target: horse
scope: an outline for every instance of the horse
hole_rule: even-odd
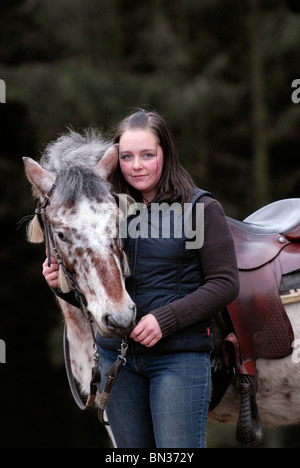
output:
[[[42,242],[44,237],[39,220],[41,214],[47,245],[48,264],[55,255],[59,264],[59,293],[67,294],[75,291],[82,307],[72,305],[64,299],[57,297],[65,322],[72,372],[84,395],[90,393],[91,366],[97,356],[95,352],[95,335],[97,331],[106,336],[122,337],[130,334],[135,324],[136,307],[125,288],[126,262],[118,234],[119,210],[109,183],[109,178],[116,167],[118,159],[118,148],[109,143],[94,130],[87,130],[83,136],[71,130],[47,145],[39,163],[28,157],[23,158],[26,174],[33,188],[33,194],[39,201],[35,216],[28,226],[28,241],[35,243]]]
[[[47,145],[39,163],[30,158],[23,158],[27,177],[33,187],[33,196],[39,200],[36,215],[29,225],[28,240],[35,242],[46,240],[48,261],[55,255],[60,266],[59,287],[63,294],[74,293],[78,300],[74,305],[58,296],[57,300],[64,316],[70,359],[71,372],[80,386],[81,395],[89,396],[91,392],[91,369],[96,366],[99,358],[95,349],[95,333],[98,331],[106,336],[127,337],[135,325],[136,309],[126,290],[124,278],[130,273],[126,267],[126,258],[118,235],[120,215],[119,203],[108,180],[116,168],[118,157],[117,147],[104,139],[100,133],[90,129],[83,134],[70,131]],[[297,294],[296,300],[279,308],[290,333],[287,346],[277,354],[270,355],[263,350],[253,356],[240,353],[244,338],[231,305],[219,314],[223,321],[230,324],[222,331],[217,361],[221,363],[225,383],[215,404],[210,408],[208,420],[228,424],[238,424],[241,417],[241,394],[236,384],[236,372],[249,376],[255,388],[251,395],[251,402],[256,404],[262,426],[272,426],[298,424],[300,420],[300,357],[298,361],[297,347],[300,343],[300,300]],[[295,259],[287,274],[300,268],[300,246],[298,233],[291,241],[281,235],[275,239],[273,231],[277,232],[282,226],[268,227],[266,217],[260,232],[255,217],[243,222],[228,219],[236,245],[240,274],[251,272],[251,278],[258,278],[260,293],[264,296],[264,282],[259,275],[268,267],[275,271],[273,261],[279,265],[279,255],[287,251],[290,243],[295,250],[287,257]],[[260,427],[254,429],[254,436],[240,441],[251,446],[262,438]],[[232,363],[228,357],[228,342],[239,348]],[[250,421],[240,423],[244,432],[253,421],[250,416]],[[261,337],[262,332],[268,332],[267,326],[262,330],[258,328],[254,336]],[[276,286],[280,284],[282,268],[276,274]],[[244,313],[246,324],[249,317],[249,308],[245,307]],[[246,400],[246,412],[251,413],[251,404]],[[44,225],[44,234],[41,229],[38,220],[39,215]],[[299,224],[293,219],[292,233]],[[277,204],[270,217],[276,217]],[[250,250],[253,245],[259,247],[258,251]],[[216,337],[220,328],[216,322]],[[214,390],[220,384],[213,381]],[[269,249],[270,238],[274,244]],[[258,419],[256,412],[253,419]],[[238,228],[239,236],[235,235]]]

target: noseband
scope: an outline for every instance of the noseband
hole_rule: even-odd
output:
[[[57,249],[54,239],[52,228],[47,218],[45,210],[56,187],[56,183],[54,183],[43,201],[39,201],[35,213],[41,220],[44,227],[44,232],[48,264],[49,268],[51,265],[51,247],[59,267],[63,269],[70,291],[73,292],[85,320],[89,323],[93,342],[93,358],[92,375],[90,383],[90,393],[85,404],[79,394],[73,374],[71,365],[69,345],[67,334],[67,325],[65,324],[63,339],[64,358],[68,381],[74,399],[78,407],[82,410],[86,411],[95,407],[95,402],[98,390],[100,396],[98,412],[98,418],[104,425],[110,425],[104,418],[104,412],[112,388],[122,367],[126,365],[126,360],[125,356],[128,348],[127,339],[123,337],[119,356],[109,371],[104,375],[107,377],[103,393],[100,394],[100,385],[101,379],[99,358],[100,358],[98,346],[97,347],[95,332],[93,326],[93,320],[87,306],[86,298],[80,290],[77,280],[64,264],[60,254]]]

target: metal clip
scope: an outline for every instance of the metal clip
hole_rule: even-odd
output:
[[[124,367],[126,363],[126,359],[125,356],[127,352],[128,348],[128,345],[126,337],[122,339],[121,348],[119,351],[122,353],[118,356],[119,358],[122,362],[122,363]]]
[[[93,346],[94,351],[93,355],[94,365],[92,366],[93,368],[95,364],[96,365],[100,367],[99,364],[99,358],[100,356],[99,349],[96,343],[94,343]]]

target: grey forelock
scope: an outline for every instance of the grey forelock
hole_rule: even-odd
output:
[[[94,129],[87,129],[81,134],[71,130],[67,133],[62,135],[56,140],[47,145],[43,153],[40,163],[43,168],[51,172],[58,173],[63,168],[71,166],[82,166],[93,167],[97,164],[111,144],[111,143],[105,140],[100,132]]]
[[[56,178],[56,187],[53,195],[56,201],[63,204],[74,204],[76,200],[83,196],[99,201],[103,199],[109,192],[109,185],[100,178],[93,170],[106,151],[112,144],[105,140],[100,132],[94,129],[87,129],[81,134],[69,129],[68,133],[62,135],[56,140],[48,144],[43,153],[40,163],[43,168],[55,174]]]
[[[56,182],[56,187],[53,195],[56,202],[61,204],[74,205],[76,201],[80,200],[82,197],[86,197],[91,200],[102,201],[109,195],[109,184],[103,181],[103,179],[91,169],[83,166],[69,166],[60,170]]]

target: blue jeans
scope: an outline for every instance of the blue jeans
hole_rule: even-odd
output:
[[[136,356],[126,353],[126,365],[121,370],[112,391],[106,408],[106,412],[115,441],[118,448],[204,448],[207,416],[209,407],[211,379],[210,372],[210,353],[184,353],[159,355],[149,354]],[[108,371],[117,357],[119,353],[104,349],[100,349],[101,377],[101,391],[103,389],[106,378],[104,374]]]

